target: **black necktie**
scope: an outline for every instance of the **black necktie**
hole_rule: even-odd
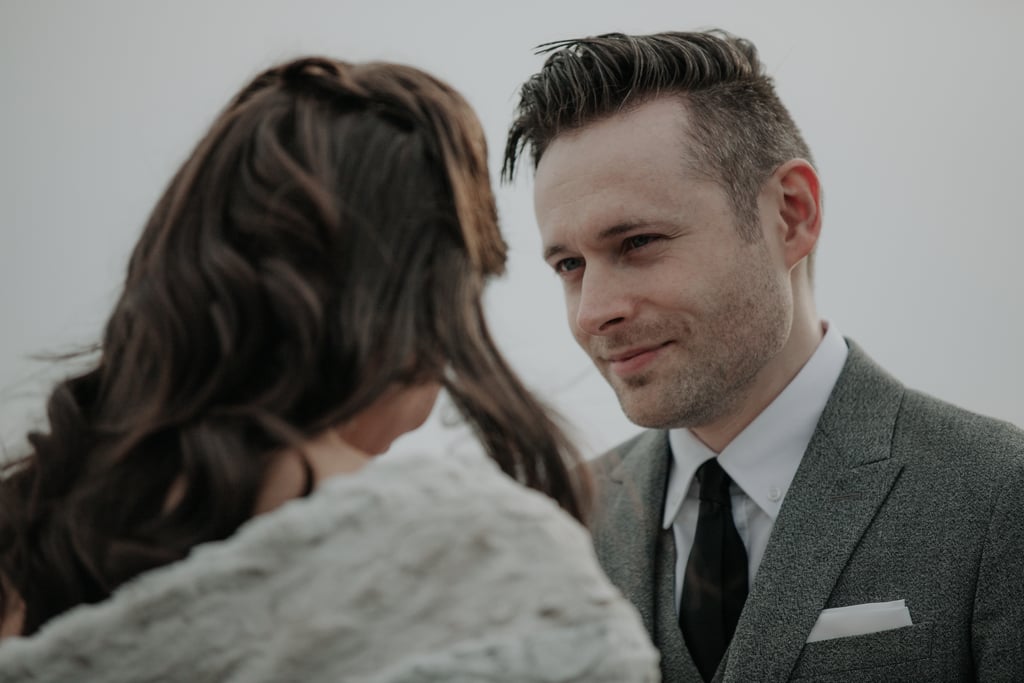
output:
[[[686,644],[704,680],[711,681],[732,637],[748,591],[747,553],[733,522],[729,489],[731,480],[714,457],[702,464],[696,474],[700,487],[700,507],[694,542],[688,558],[681,599],[679,622]]]

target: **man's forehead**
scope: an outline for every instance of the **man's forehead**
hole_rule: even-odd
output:
[[[662,99],[648,103],[641,107],[561,135],[554,139],[538,162],[534,188],[535,208],[576,185],[597,190],[624,182],[643,181],[645,175],[652,181],[665,174],[680,177],[688,167],[689,148],[682,105],[676,99]]]
[[[548,142],[538,160],[538,168],[551,151],[566,145],[570,146],[583,140],[602,139],[608,142],[618,139],[643,142],[645,138],[659,140],[663,143],[682,143],[688,140],[686,133],[690,124],[691,116],[686,105],[680,97],[666,95],[618,111],[582,125],[563,130]]]
[[[621,141],[604,145],[600,139],[585,137],[585,132],[579,136],[565,139],[551,149],[538,166],[533,198],[537,220],[546,248],[566,230],[603,231],[618,225],[663,220],[660,212],[679,203],[681,190],[699,180],[686,171],[680,147],[660,142],[643,146],[625,144]]]

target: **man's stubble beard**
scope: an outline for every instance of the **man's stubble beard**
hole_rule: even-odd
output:
[[[657,368],[626,379],[614,378],[605,370],[604,375],[615,391],[623,411],[630,420],[639,426],[658,429],[699,428],[715,422],[737,411],[750,393],[761,370],[780,352],[789,336],[793,307],[779,284],[763,266],[757,276],[746,283],[746,296],[738,296],[736,291],[710,316],[711,322],[699,320],[676,331],[665,325],[645,328],[644,332],[635,336],[640,340],[674,338],[679,348],[665,349],[671,355]]]

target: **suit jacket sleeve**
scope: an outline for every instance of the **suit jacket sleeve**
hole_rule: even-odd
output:
[[[1024,463],[1018,458],[1000,485],[981,558],[972,627],[972,644],[978,681],[1024,681]]]

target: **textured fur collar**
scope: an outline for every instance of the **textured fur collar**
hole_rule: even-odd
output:
[[[393,455],[380,457],[357,474],[331,479],[309,498],[292,502],[243,526],[230,540],[198,547],[186,560],[139,577],[102,604],[78,608],[49,623],[34,637],[0,642],[0,681],[78,682],[203,681],[609,681],[656,681],[658,661],[635,612],[599,571],[587,533],[542,496],[516,485],[481,455]]]

